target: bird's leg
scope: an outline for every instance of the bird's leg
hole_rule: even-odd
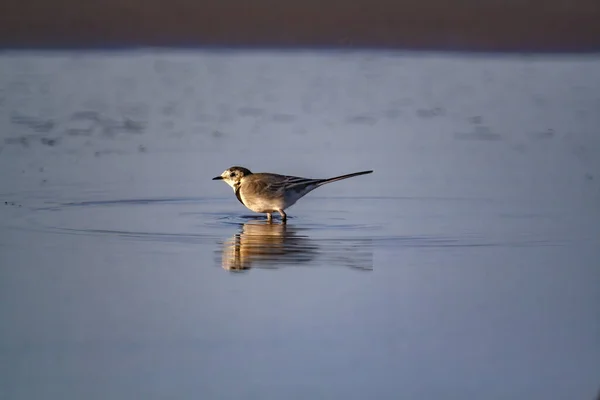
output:
[[[282,222],[286,223],[285,222],[287,221],[287,217],[286,213],[282,210],[277,210],[280,214],[282,218]]]
[[[267,217],[267,220],[268,222],[272,222],[272,214],[270,213],[266,213]]]

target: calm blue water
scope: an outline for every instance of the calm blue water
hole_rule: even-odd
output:
[[[113,53],[3,53],[0,57],[0,399],[128,399],[306,399],[323,398],[440,399],[593,399],[600,384],[600,58],[468,56],[406,53],[204,52],[141,51]],[[370,169],[375,173],[321,187],[290,208],[288,225],[266,224],[263,217],[243,208],[227,185],[210,179],[234,164],[253,170],[319,178]]]

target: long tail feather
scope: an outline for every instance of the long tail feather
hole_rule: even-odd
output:
[[[322,180],[318,182],[318,186],[322,186],[322,185],[349,178],[362,175],[369,174],[373,172],[373,170],[368,170],[370,171],[363,171],[344,175]]]

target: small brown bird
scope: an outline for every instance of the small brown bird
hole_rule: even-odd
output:
[[[267,220],[271,221],[273,212],[277,212],[282,216],[282,221],[286,221],[287,216],[284,210],[292,206],[301,198],[313,190],[325,184],[361,175],[373,173],[372,170],[353,173],[326,179],[312,179],[268,173],[253,173],[245,167],[234,166],[224,171],[221,175],[212,180],[223,180],[232,187],[239,201],[249,209],[255,212],[267,214]]]

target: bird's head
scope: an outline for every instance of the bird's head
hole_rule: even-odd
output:
[[[242,178],[246,176],[253,174],[251,171],[243,167],[237,166],[233,166],[224,171],[221,175],[213,178],[213,180],[223,180],[234,189],[240,183]]]

